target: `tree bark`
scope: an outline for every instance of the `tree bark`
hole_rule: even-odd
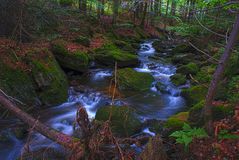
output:
[[[144,28],[146,18],[147,14],[148,3],[146,1],[144,4],[144,8],[142,20],[140,26]]]
[[[84,148],[80,140],[76,140],[70,136],[66,135],[55,130],[47,126],[35,119],[31,116],[20,109],[12,102],[1,92],[0,93],[0,103],[2,107],[8,110],[17,117],[32,128],[46,137],[59,144],[63,146],[71,151],[75,152],[75,151],[82,156],[84,155]],[[77,147],[77,148],[74,147],[78,146]]]
[[[214,97],[215,96],[217,87],[219,82],[222,77],[225,70],[226,65],[228,62],[232,53],[232,49],[238,37],[239,31],[239,13],[236,18],[234,26],[229,38],[228,42],[225,48],[225,50],[220,60],[216,70],[213,76],[213,78],[209,87],[208,93],[207,94],[206,101],[203,113],[204,114],[203,117],[205,122],[205,126],[209,134],[212,134],[213,132],[212,119],[212,104]]]

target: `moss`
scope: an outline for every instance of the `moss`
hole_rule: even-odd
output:
[[[137,56],[124,51],[123,51],[114,45],[110,44],[107,44],[100,48],[95,50],[95,52],[94,56],[97,62],[102,64],[105,65],[114,66],[115,64],[116,61],[118,63],[116,64],[120,67],[137,66],[139,63],[138,58]]]
[[[141,92],[149,90],[154,79],[149,73],[145,73],[137,72],[131,68],[126,68],[118,70],[117,75],[118,76],[119,88],[122,90],[126,90],[141,91]]]
[[[192,61],[193,58],[194,60],[194,55],[190,53],[185,53],[187,54],[178,54],[174,55],[171,59],[171,62],[174,64],[183,64],[183,65],[187,64]]]
[[[205,105],[205,100],[203,100],[201,101],[193,106],[193,107],[190,108],[189,112],[189,116],[188,120],[190,124],[190,125],[195,126],[202,126],[203,124],[203,120],[201,116],[202,110]]]
[[[32,60],[31,63],[32,71],[32,75],[36,83],[38,88],[38,92],[40,99],[44,104],[49,105],[56,105],[66,101],[68,94],[68,84],[67,79],[64,73],[61,69],[60,67],[51,53],[49,52],[47,57],[44,58],[46,59],[36,60]]]
[[[90,39],[86,37],[82,36],[77,37],[74,41],[75,42],[83,45],[89,47],[90,45]]]
[[[12,68],[0,60],[0,89],[1,89],[7,94],[21,101],[29,106],[35,106],[36,104],[37,95],[34,88],[34,83],[28,73],[25,72],[17,68]],[[29,108],[22,107],[24,108],[22,109],[28,110]]]
[[[191,62],[186,65],[184,65],[179,68],[178,68],[177,72],[179,73],[186,74],[186,75],[189,74],[195,75],[199,70],[199,69],[198,65],[192,62]]]
[[[189,112],[181,112],[177,114],[172,116],[168,119],[164,125],[167,129],[168,128],[178,129],[182,128],[183,125],[186,121],[187,123],[188,115],[189,117]]]
[[[206,96],[207,92],[207,88],[206,88],[203,86],[197,85],[199,86],[192,86],[191,88],[185,89],[182,90],[182,97],[183,95],[186,99],[187,103],[189,107],[194,106],[192,105],[196,104],[202,100],[204,100]]]
[[[171,81],[177,86],[182,85],[186,83],[186,76],[181,74],[176,74],[172,76],[171,77]]]
[[[138,131],[139,131],[141,124],[134,113],[133,109],[126,106],[116,107],[118,106],[105,106],[107,107],[102,107],[97,111],[95,119],[98,120],[102,121],[106,121],[108,120],[110,115],[111,115],[111,127],[114,134],[118,136],[128,136],[132,135]]]
[[[202,67],[198,73],[197,73],[195,77],[199,82],[204,83],[209,83],[211,81],[213,73],[214,73],[215,69],[215,67],[211,66],[204,66],[206,67]]]
[[[52,51],[56,57],[57,60],[62,67],[70,69],[81,72],[83,72],[87,70],[89,65],[90,60],[88,54],[80,51],[70,52],[67,50],[66,45],[67,45],[65,41],[57,41],[53,43],[52,47]]]
[[[232,78],[228,85],[227,96],[228,99],[231,103],[236,104],[238,103],[239,99],[239,75],[233,77]]]
[[[113,41],[115,45],[124,51],[125,51],[131,54],[134,54],[136,50],[138,47],[137,45],[137,47],[127,42],[119,40],[115,40]]]

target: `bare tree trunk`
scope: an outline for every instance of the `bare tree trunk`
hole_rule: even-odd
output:
[[[172,0],[171,9],[171,13],[174,17],[175,16],[176,10],[176,0]]]
[[[169,0],[167,0],[166,9],[166,18],[168,15],[169,4]]]
[[[144,8],[142,20],[140,26],[143,27],[144,27],[147,14],[148,4],[146,1],[144,4]]]
[[[71,151],[75,152],[75,151],[82,156],[84,155],[84,148],[80,141],[73,138],[69,136],[59,132],[43,124],[28,114],[24,112],[20,109],[12,102],[1,92],[0,93],[0,102],[1,106],[8,110],[13,114],[16,116],[21,120],[27,124],[32,128],[43,135],[57,143],[63,146]],[[77,146],[77,148],[74,147]]]
[[[220,81],[221,77],[222,78],[226,65],[228,62],[232,53],[232,49],[237,39],[239,32],[239,14],[238,14],[232,31],[230,35],[229,40],[225,48],[225,50],[222,56],[221,57],[220,61],[214,74],[207,94],[206,101],[203,114],[204,119],[205,123],[205,126],[209,134],[211,134],[213,133],[212,118],[212,102],[216,93],[217,86]]]
[[[115,24],[116,23],[118,14],[119,4],[120,3],[119,0],[113,0],[113,24]]]

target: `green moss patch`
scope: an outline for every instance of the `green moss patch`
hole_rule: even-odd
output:
[[[102,47],[95,50],[94,56],[97,62],[104,65],[113,66],[115,65],[115,62],[117,62],[118,67],[124,67],[133,66],[137,66],[139,63],[137,55],[134,55],[124,51],[120,49],[114,45],[110,44],[109,44],[102,46]]]
[[[166,122],[164,126],[168,128],[177,129],[181,129],[184,123],[187,122],[188,116],[189,116],[189,112],[181,112],[177,114],[170,117]]]
[[[199,70],[199,69],[198,65],[192,62],[191,62],[186,65],[184,65],[179,68],[178,68],[177,72],[180,73],[187,75],[190,74],[195,75]]]
[[[181,74],[176,74],[170,77],[172,82],[177,86],[182,85],[186,83],[186,76]]]
[[[32,73],[33,78],[36,83],[38,90],[39,97],[42,102],[43,103],[47,105],[56,105],[62,103],[67,100],[68,92],[68,84],[67,79],[64,73],[56,61],[54,57],[50,52],[46,50],[45,52],[48,52],[48,56],[43,59],[39,60],[33,60],[31,61]]]
[[[34,83],[28,73],[25,72],[19,69],[16,69],[12,68],[0,60],[0,89],[1,89],[7,94],[21,101],[29,106],[34,106],[36,103],[37,95],[35,91],[34,84]],[[25,108],[23,109],[27,110],[30,108]]]
[[[74,41],[75,42],[83,45],[87,47],[91,46],[90,45],[90,39],[86,37],[82,36],[78,36]]]
[[[185,89],[182,90],[182,96],[186,98],[187,103],[189,107],[195,104],[196,104],[202,100],[204,100],[206,97],[207,92],[207,88],[206,88],[203,86],[197,85],[199,86],[192,86],[191,88]]]
[[[141,92],[149,90],[154,79],[149,73],[144,73],[138,72],[131,68],[126,68],[118,70],[117,74],[118,80],[118,82],[120,90],[128,90],[139,91]]]
[[[65,41],[57,41],[52,44],[52,51],[60,65],[65,68],[71,69],[76,71],[83,72],[87,70],[89,65],[90,60],[88,54],[84,52],[78,51],[73,52],[69,52],[66,47],[66,45],[67,45]]]
[[[122,107],[114,106],[105,106],[107,107],[102,107],[97,111],[95,119],[97,120],[104,121],[108,121],[111,114],[111,127],[114,134],[118,136],[129,136],[134,134],[138,131],[139,131],[141,124],[140,122],[134,114],[133,109],[126,106],[120,106]]]

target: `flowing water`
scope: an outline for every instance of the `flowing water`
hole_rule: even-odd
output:
[[[170,76],[174,75],[176,71],[176,67],[170,64],[165,64],[165,63],[150,59],[149,57],[154,55],[156,52],[152,45],[153,41],[147,41],[141,44],[141,48],[138,52],[138,56],[141,63],[139,67],[135,68],[136,71],[150,73],[154,78],[156,80],[152,83],[151,90],[143,94],[136,94],[130,97],[116,100],[113,104],[119,106],[124,105],[128,105],[134,108],[142,121],[149,119],[155,119],[164,120],[181,110],[185,105],[184,99],[180,95],[180,87],[174,86],[170,80]],[[90,118],[93,119],[98,108],[112,103],[112,99],[101,91],[108,87],[110,83],[109,79],[113,74],[113,69],[91,69],[89,76],[81,78],[81,81],[85,87],[69,87],[69,97],[67,102],[59,106],[48,109],[38,114],[42,117],[39,119],[46,124],[66,134],[71,135],[73,134],[73,124],[75,119],[78,103],[85,107]],[[26,140],[19,140],[10,133],[4,130],[10,139],[5,143],[0,143],[0,160],[12,160],[19,155]],[[32,137],[30,145],[30,150],[35,150],[49,146],[56,149],[60,149],[60,146],[52,142],[43,136],[35,132]],[[150,132],[148,128],[144,128],[141,132],[147,133],[154,137],[155,133]],[[156,87],[158,83],[161,83],[160,87]]]

